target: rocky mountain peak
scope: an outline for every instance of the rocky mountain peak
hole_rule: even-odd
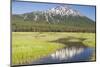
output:
[[[74,16],[84,16],[77,10],[75,10],[68,6],[62,5],[58,5],[60,6],[57,6],[46,11],[53,14],[68,15],[69,17],[69,15]]]

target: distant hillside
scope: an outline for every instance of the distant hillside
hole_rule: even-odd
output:
[[[66,32],[64,31],[69,32],[95,32],[95,22],[92,20],[83,15],[78,11],[68,7],[62,6],[58,6],[51,9],[47,9],[46,11],[36,11],[29,13],[22,14],[12,15],[12,31],[26,31],[41,32],[62,32],[60,31]]]

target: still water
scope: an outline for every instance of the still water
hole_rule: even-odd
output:
[[[89,61],[89,60],[93,54],[94,53],[94,49],[93,48],[83,47],[69,47],[71,48],[67,47],[59,50],[58,50],[55,52],[51,54],[50,55],[43,58],[41,58],[38,60],[33,62],[32,64],[41,64],[52,63],[56,63],[69,62],[74,62],[85,61]]]

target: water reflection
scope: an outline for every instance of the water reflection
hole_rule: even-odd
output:
[[[83,53],[84,48],[78,48],[72,47],[70,48],[65,48],[55,52],[56,53],[54,53],[50,55],[52,58],[53,59],[65,60],[66,59],[71,58],[76,55],[81,53],[82,51]]]
[[[52,54],[43,58],[41,58],[38,60],[33,62],[32,64],[43,64],[52,63],[56,63],[69,62],[76,62],[85,61],[89,61],[89,60],[92,55],[94,50],[91,48],[84,48],[80,47],[80,48],[75,47],[72,47],[68,48],[64,48],[55,52]]]

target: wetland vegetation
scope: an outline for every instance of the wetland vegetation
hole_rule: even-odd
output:
[[[12,60],[13,64],[26,64],[31,63],[31,62],[39,59],[39,58],[47,56],[55,52],[60,49],[64,48],[65,47],[73,47],[71,46],[78,47],[88,47],[95,48],[95,34],[93,33],[79,33],[63,32],[12,32],[12,48],[13,46],[12,51],[13,49],[12,54]],[[91,59],[94,60],[96,59]]]

